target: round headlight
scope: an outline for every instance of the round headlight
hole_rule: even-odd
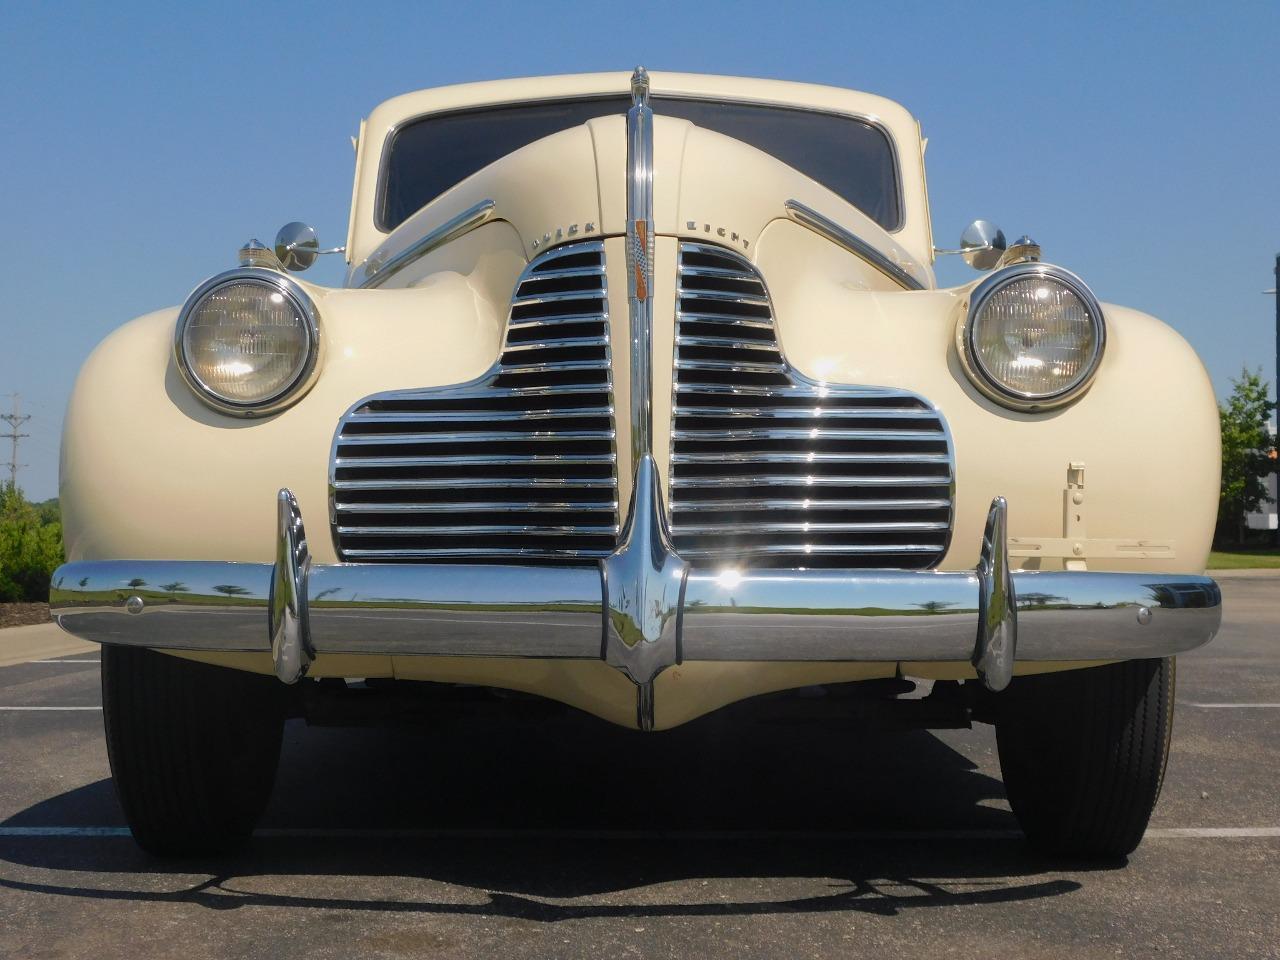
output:
[[[293,281],[271,270],[248,268],[227,273],[209,280],[193,293],[180,312],[176,333],[176,350],[179,367],[196,394],[219,411],[251,416],[277,411],[308,385],[317,360],[319,333],[314,304]]]
[[[1089,384],[1100,362],[1105,342],[1105,327],[1100,305],[1084,283],[1063,268],[1030,262],[1000,271],[975,288],[961,333],[961,355],[971,380],[986,396],[1015,409],[1043,409],[1069,402]]]

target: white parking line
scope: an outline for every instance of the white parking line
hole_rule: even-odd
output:
[[[125,837],[131,835],[127,827],[72,827],[50,826],[48,827],[0,827],[0,837],[29,838],[88,837]]]
[[[1243,827],[1237,828],[1222,827],[1218,828],[1158,828],[1148,829],[1145,838],[1164,839],[1229,838],[1269,838],[1280,837],[1280,827]]]
[[[1280,703],[1213,703],[1186,701],[1180,701],[1181,705],[1206,709],[1280,709]]]
[[[1016,840],[1023,836],[1018,830],[978,830],[974,829],[874,831],[801,831],[772,830],[670,831],[574,829],[385,829],[263,828],[254,833],[260,838],[314,839],[543,840],[587,840],[591,841],[664,839],[728,841],[777,840],[945,841]],[[1150,828],[1145,835],[1146,839],[1159,840],[1194,839],[1259,839],[1280,838],[1280,827],[1205,827],[1201,828]],[[130,836],[129,828],[101,826],[0,826],[0,837],[27,838],[109,838]]]
[[[27,661],[31,663],[48,664],[100,664],[101,661],[97,659],[40,659],[40,660]]]
[[[70,711],[102,711],[102,706],[0,706],[0,711],[13,712],[34,712],[38,711],[45,712]]]

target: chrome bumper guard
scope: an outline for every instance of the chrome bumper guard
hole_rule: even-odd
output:
[[[1010,571],[1007,554],[1005,500],[992,502],[978,568],[959,572],[876,570],[729,570],[718,574],[693,571],[671,548],[656,469],[647,455],[638,466],[631,509],[618,551],[595,567],[446,564],[312,564],[297,503],[290,491],[280,491],[276,563],[130,560],[72,562],[59,567],[52,580],[51,607],[60,626],[81,638],[102,643],[195,651],[271,652],[278,677],[288,684],[300,679],[318,654],[339,654],[604,659],[638,683],[641,718],[652,715],[652,680],[664,668],[687,661],[970,662],[988,689],[1001,690],[1009,683],[1015,661],[1090,661],[1163,657],[1188,651],[1211,641],[1221,622],[1221,594],[1213,579],[1190,574]]]

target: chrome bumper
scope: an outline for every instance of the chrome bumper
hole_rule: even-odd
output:
[[[1088,661],[1163,657],[1194,649],[1213,639],[1222,618],[1218,584],[1204,576],[1178,574],[1009,571],[1003,498],[991,505],[979,566],[972,571],[820,570],[735,570],[716,574],[693,571],[670,549],[656,472],[647,456],[639,469],[630,515],[618,551],[597,567],[437,564],[312,564],[297,503],[288,491],[280,492],[277,558],[274,564],[191,561],[89,561],[64,564],[53,575],[50,606],[61,627],[86,640],[166,649],[272,653],[277,675],[288,684],[300,679],[317,654],[356,654],[599,659],[620,668],[640,686],[643,704],[659,671],[685,661],[950,661],[971,663],[990,690],[1007,686],[1016,661]]]

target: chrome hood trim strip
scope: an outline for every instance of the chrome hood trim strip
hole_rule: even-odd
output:
[[[643,67],[637,67],[631,79],[633,105],[627,115],[627,203],[626,238],[630,333],[631,445],[633,475],[638,469],[642,457],[652,453],[652,265],[654,249],[653,158],[653,114],[649,104],[649,77]]]
[[[366,289],[379,287],[397,273],[441,246],[466,234],[492,220],[496,213],[496,202],[491,199],[485,199],[446,221],[382,263],[377,250],[357,270],[348,286]]]
[[[789,218],[858,256],[907,290],[927,290],[926,284],[875,246],[819,212],[795,199],[787,200],[784,205]]]
[[[632,106],[627,115],[627,176],[626,263],[628,279],[630,335],[630,406],[633,483],[630,508],[619,547],[599,564],[606,605],[602,656],[638,684],[637,726],[650,730],[654,724],[652,683],[657,674],[677,661],[676,624],[688,564],[675,555],[671,547],[658,470],[653,457],[652,399],[652,316],[654,233],[653,168],[653,114],[649,104],[649,77],[643,67],[637,67],[631,79]]]

